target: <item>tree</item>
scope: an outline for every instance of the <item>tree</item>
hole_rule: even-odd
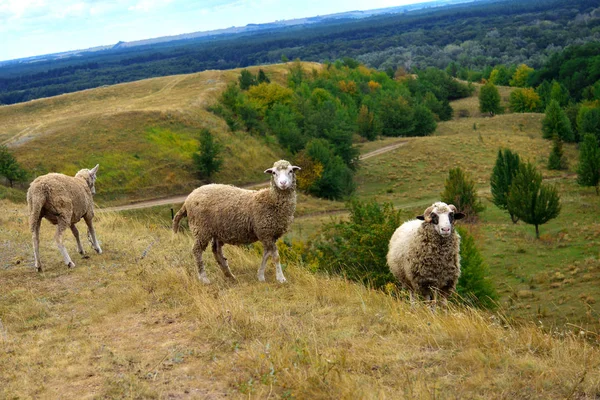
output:
[[[400,136],[409,136],[414,130],[415,125],[414,114],[414,110],[403,96],[397,97],[387,96],[381,101],[380,108],[380,116],[382,124],[382,134],[385,136],[395,137]]]
[[[484,207],[478,198],[474,181],[459,167],[450,169],[448,177],[445,182],[444,190],[441,194],[441,201],[446,203],[455,205],[459,211],[465,213],[468,221],[474,221],[478,213],[482,211]]]
[[[211,176],[220,170],[223,161],[220,155],[223,146],[215,140],[212,133],[207,128],[201,130],[200,137],[199,152],[193,154],[193,161],[195,165],[197,174],[200,179],[210,180]]]
[[[495,308],[498,295],[489,276],[489,270],[476,246],[474,237],[463,227],[456,227],[461,237],[460,251],[461,265],[461,274],[456,289],[462,300],[471,305],[489,309]]]
[[[9,183],[10,187],[13,187],[13,184],[17,182],[24,182],[27,178],[27,174],[25,170],[20,166],[12,154],[9,150],[7,146],[3,145],[0,148],[0,176],[5,178]]]
[[[580,137],[583,137],[584,135],[589,133],[594,135],[600,144],[600,109],[585,106],[581,106],[578,112],[576,121],[578,130]]]
[[[543,137],[547,139],[551,139],[556,135],[565,142],[574,142],[574,136],[569,119],[561,108],[558,102],[554,100],[551,100],[545,111],[545,116],[542,121],[542,127]]]
[[[535,226],[536,236],[539,240],[539,226],[558,216],[561,210],[560,199],[557,191],[555,187],[550,185],[542,184],[542,176],[536,169],[534,165],[528,162],[520,164],[519,169],[509,189],[508,202],[508,210],[513,213],[524,222]]]
[[[491,185],[492,200],[495,205],[501,209],[508,210],[508,199],[509,189],[520,165],[520,159],[518,154],[508,149],[503,150],[499,150],[495,165],[490,179]],[[509,211],[510,217],[514,224],[518,221],[518,217]]]
[[[489,82],[496,85],[508,85],[511,75],[508,69],[503,65],[499,65],[490,72]]]
[[[567,163],[566,159],[564,155],[563,146],[562,140],[556,135],[553,140],[553,147],[548,160],[548,169],[553,170],[563,170],[567,168]]]
[[[496,87],[493,83],[489,82],[480,88],[479,98],[480,112],[483,113],[489,113],[491,117],[501,112],[502,110],[500,103],[500,95]]]
[[[510,109],[514,112],[522,113],[527,112],[535,112],[539,109],[541,105],[541,101],[539,96],[534,89],[530,88],[523,89],[521,88],[517,88],[510,93],[509,103]]]
[[[514,74],[509,82],[510,86],[523,87],[528,87],[528,82],[529,77],[534,71],[534,69],[530,67],[525,64],[520,64],[517,68]]]
[[[435,119],[434,115],[431,110],[422,104],[417,104],[414,108],[414,121],[415,123],[412,135],[417,136],[426,136],[431,134],[435,131],[437,127],[437,123]]]
[[[240,75],[238,79],[239,80],[240,88],[243,90],[247,90],[252,86],[258,84],[256,77],[248,70],[246,69],[242,69]]]
[[[265,73],[263,69],[259,69],[258,75],[257,77],[257,81],[259,84],[264,82],[265,83],[270,83],[270,79],[268,77]]]
[[[579,161],[579,165],[577,171],[578,175],[577,180],[578,184],[582,186],[594,186],[596,190],[596,195],[600,194],[599,184],[600,182],[600,148],[597,140],[595,136],[589,133],[584,136],[583,141],[580,146]]]
[[[377,139],[378,132],[376,120],[373,112],[368,110],[370,109],[367,106],[363,104],[359,110],[357,119],[357,123],[358,131],[359,135],[365,138],[370,141]]]

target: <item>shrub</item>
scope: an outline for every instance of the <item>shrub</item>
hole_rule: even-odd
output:
[[[491,81],[482,86],[479,95],[479,107],[481,113],[489,113],[490,116],[494,116],[496,114],[501,113],[502,109],[500,103],[500,95],[496,87]]]
[[[9,182],[9,186],[13,188],[13,184],[19,182],[24,182],[27,178],[27,172],[23,169],[9,150],[7,146],[3,145],[0,148],[0,177],[4,178]]]
[[[478,198],[474,181],[459,167],[450,169],[448,178],[446,180],[444,190],[441,194],[441,201],[446,203],[455,205],[458,210],[466,214],[466,221],[473,221],[477,219],[477,214],[483,210],[483,206]]]

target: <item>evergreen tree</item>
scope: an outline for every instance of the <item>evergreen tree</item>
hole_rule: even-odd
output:
[[[9,183],[10,187],[13,187],[13,184],[17,182],[22,182],[26,180],[27,174],[25,170],[19,165],[17,161],[9,150],[7,146],[3,145],[0,148],[0,177],[4,177]]]
[[[210,180],[213,174],[219,171],[223,161],[220,155],[222,148],[221,144],[215,140],[212,133],[207,129],[202,129],[200,136],[199,152],[193,154],[193,161],[195,165],[197,174],[200,179]]]
[[[481,87],[479,95],[479,107],[481,113],[489,113],[491,117],[501,112],[502,110],[500,103],[500,95],[497,88],[491,81]]]
[[[450,169],[448,178],[446,180],[444,190],[441,194],[441,201],[446,203],[455,205],[459,211],[465,213],[468,221],[474,221],[478,213],[482,211],[484,207],[478,198],[474,181],[459,167]]]
[[[457,227],[457,230],[461,237],[460,251],[461,265],[461,274],[456,289],[462,300],[468,304],[489,309],[495,308],[498,295],[489,276],[489,270],[475,244],[474,238],[467,230],[462,227]]]
[[[556,135],[553,140],[553,147],[548,160],[548,169],[553,170],[563,170],[567,168],[567,164],[565,156],[564,156],[562,140]]]
[[[562,140],[566,142],[573,142],[575,138],[571,126],[570,122],[564,111],[561,108],[558,102],[552,99],[545,111],[545,116],[542,121],[542,127],[543,137],[547,139],[551,139],[556,135]]]
[[[579,110],[577,117],[577,126],[579,134],[582,137],[589,133],[594,135],[600,144],[600,109],[585,106],[581,106]]]
[[[243,90],[247,90],[252,86],[257,84],[258,83],[256,78],[250,71],[246,69],[242,69],[240,75],[238,79],[239,80],[240,88]]]
[[[520,164],[520,159],[518,154],[508,149],[503,150],[499,150],[496,162],[490,179],[492,198],[494,204],[501,209],[508,210],[508,199],[509,189],[512,183],[513,179],[517,172]],[[509,211],[510,217],[514,224],[518,221],[518,217]]]
[[[542,176],[531,163],[521,163],[510,187],[508,198],[508,210],[513,213],[524,222],[535,226],[536,236],[539,240],[539,226],[558,216],[561,210],[560,199],[556,188],[550,185],[542,184]]]
[[[594,186],[596,190],[596,195],[600,194],[599,183],[600,185],[600,148],[597,140],[595,136],[591,134],[586,134],[580,146],[579,161],[579,165],[577,170],[578,176],[577,181],[580,186]]]
[[[270,79],[268,77],[265,73],[263,69],[259,69],[257,80],[258,84],[263,83],[270,83]]]

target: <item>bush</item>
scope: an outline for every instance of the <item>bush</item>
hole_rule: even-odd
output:
[[[459,211],[465,213],[467,221],[473,221],[477,219],[477,214],[483,210],[483,206],[478,198],[474,182],[460,167],[449,170],[449,175],[446,180],[444,190],[441,194],[441,201],[446,203],[455,205]]]
[[[381,288],[387,283],[395,280],[386,263],[389,241],[393,233],[401,223],[401,212],[394,209],[392,205],[388,203],[381,205],[375,202],[365,203],[354,201],[350,204],[350,217],[349,221],[333,222],[324,226],[318,239],[311,244],[308,256],[310,260],[316,264],[319,271],[343,275],[348,278],[376,288]]]
[[[461,259],[461,274],[456,289],[462,301],[473,306],[490,309],[495,308],[497,304],[498,295],[489,277],[489,270],[475,244],[474,237],[465,229],[461,227],[456,227],[461,237],[460,255]]]
[[[496,87],[493,83],[489,82],[481,87],[479,95],[479,107],[481,113],[489,113],[490,116],[495,116],[493,115],[503,112],[500,103],[500,95]]]

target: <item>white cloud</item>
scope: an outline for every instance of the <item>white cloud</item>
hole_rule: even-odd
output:
[[[147,12],[154,11],[155,9],[163,7],[168,5],[174,0],[139,0],[134,4],[128,7],[128,10],[133,11],[142,11]]]

